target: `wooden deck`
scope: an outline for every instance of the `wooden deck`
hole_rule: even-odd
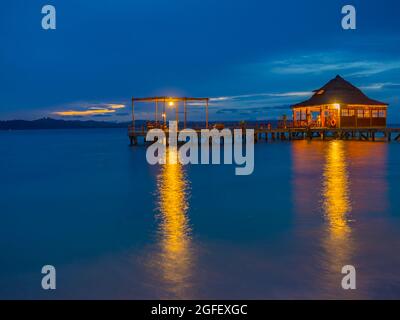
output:
[[[261,140],[269,141],[282,140],[280,141],[302,140],[306,139],[311,140],[330,140],[334,139],[345,140],[374,141],[383,141],[387,142],[396,141],[400,142],[400,128],[318,128],[314,127],[310,128],[274,128],[270,129],[257,127],[257,128],[246,127],[246,128],[234,127],[226,129],[254,129],[254,142],[256,143]],[[142,128],[136,131],[129,127],[128,131],[128,135],[131,145],[138,145],[139,140],[142,136],[144,142],[147,132],[147,128]],[[200,136],[201,129],[194,129]]]

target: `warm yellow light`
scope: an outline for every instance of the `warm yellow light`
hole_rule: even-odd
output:
[[[336,103],[335,102],[334,106],[336,109],[340,109],[340,104]]]
[[[166,116],[165,112],[164,114],[163,112],[162,117],[165,118]]]
[[[347,143],[341,140],[330,141],[326,147],[325,164],[323,175],[323,180],[322,201],[323,209],[327,223],[327,228],[323,242],[323,247],[327,254],[324,268],[328,282],[332,281],[332,275],[342,268],[348,261],[353,261],[354,245],[351,227],[351,218],[352,206],[350,187],[348,161],[346,149]]]
[[[72,110],[66,111],[54,112],[52,113],[61,116],[86,116],[99,115],[111,113],[113,113],[115,112],[114,108],[113,110],[107,109],[92,109],[88,110],[84,110],[80,111]]]
[[[191,230],[187,214],[189,207],[188,199],[189,195],[189,184],[182,166],[178,161],[170,162],[172,158],[178,159],[178,151],[174,148],[168,147],[164,155],[166,163],[160,168],[161,170],[157,180],[159,220],[160,218],[159,234],[160,254],[153,257],[152,264],[162,268],[158,272],[161,278],[168,297],[179,299],[191,298],[192,272],[194,262],[193,250],[191,240]]]
[[[348,215],[351,211],[350,193],[349,189],[348,174],[346,159],[345,147],[343,141],[333,141],[329,143],[327,152],[326,161],[323,177],[324,177],[323,200],[323,207],[330,226],[330,232],[332,237],[341,239],[346,236],[350,229],[348,225]]]
[[[174,102],[172,101],[170,101],[168,105],[171,107],[174,106]]]

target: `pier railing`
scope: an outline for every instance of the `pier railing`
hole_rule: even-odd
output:
[[[270,140],[293,140],[306,139],[310,140],[314,139],[325,140],[330,139],[353,140],[376,141],[400,141],[400,128],[383,127],[369,128],[332,128],[310,127],[295,127],[292,122],[286,122],[285,125],[274,128],[268,124],[246,125],[242,123],[238,125],[234,124],[223,127],[229,129],[254,129],[254,141],[257,142],[261,139]],[[153,128],[159,128],[168,133],[168,128],[163,125],[154,126],[150,125],[143,125],[139,126],[128,126],[128,135],[132,145],[138,144],[138,137],[145,137],[148,131]],[[199,126],[191,129],[196,131],[199,135],[204,127]],[[223,129],[215,124],[211,124],[210,129],[214,127],[220,130]],[[180,130],[185,128],[178,128]]]

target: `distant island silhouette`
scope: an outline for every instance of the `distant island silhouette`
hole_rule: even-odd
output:
[[[130,121],[124,122],[101,121],[89,120],[67,120],[48,118],[42,118],[35,120],[0,120],[0,130],[32,130],[55,129],[80,129],[103,128],[127,128],[131,123]],[[271,123],[272,126],[276,125],[278,121],[276,120],[255,121],[249,120],[251,121],[244,121],[248,124],[263,123],[261,124]],[[135,120],[136,127],[139,128],[146,124],[147,120]],[[203,122],[188,121],[188,127],[194,127]],[[231,124],[237,124],[241,121],[218,121],[218,123]]]
[[[24,130],[47,129],[72,129],[95,128],[125,128],[128,126],[128,122],[109,122],[105,121],[83,120],[65,120],[49,118],[43,118],[35,120],[10,120],[0,121],[0,130]]]
[[[103,121],[87,120],[67,120],[48,118],[42,118],[35,120],[0,120],[0,130],[4,131],[7,130],[34,130],[57,129],[79,129],[112,128],[127,128],[131,123],[130,121],[122,122]],[[255,121],[253,120],[245,121],[245,123],[250,125],[259,124],[265,124],[269,123],[273,126],[277,126],[278,120],[269,120],[267,119],[262,121]],[[239,124],[241,121],[214,121],[209,123],[211,124],[216,122],[223,123],[227,125],[231,124]],[[137,120],[135,121],[137,129],[146,124],[147,120]],[[198,121],[188,121],[188,128],[195,127],[202,122]],[[393,124],[388,124],[389,128],[395,125]]]

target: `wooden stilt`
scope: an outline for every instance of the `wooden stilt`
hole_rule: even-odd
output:
[[[206,103],[206,129],[208,129],[208,111],[209,101],[207,98]]]
[[[184,103],[184,127],[186,130],[187,124],[187,102],[185,98]]]
[[[293,140],[304,139],[311,140],[315,138],[322,140],[328,140],[332,138],[344,140],[356,139],[360,141],[377,141],[379,137],[383,136],[385,141],[390,142],[392,139],[392,133],[395,141],[400,141],[400,128],[352,128],[348,129],[344,128],[295,128],[289,127],[285,129],[281,128],[275,129],[268,129],[261,127],[254,127],[254,142],[256,143],[261,139],[265,139],[267,141],[270,139],[274,141],[279,140],[283,141],[288,140]],[[148,128],[146,126],[142,126],[134,130],[133,124],[134,119],[133,117],[132,124],[128,130],[129,143],[131,146],[139,144],[138,139],[142,139],[146,136]],[[246,129],[243,125],[242,130],[243,140],[245,140],[245,133]],[[202,128],[197,128],[196,131],[199,135]],[[164,130],[167,136],[168,138],[168,130]]]

